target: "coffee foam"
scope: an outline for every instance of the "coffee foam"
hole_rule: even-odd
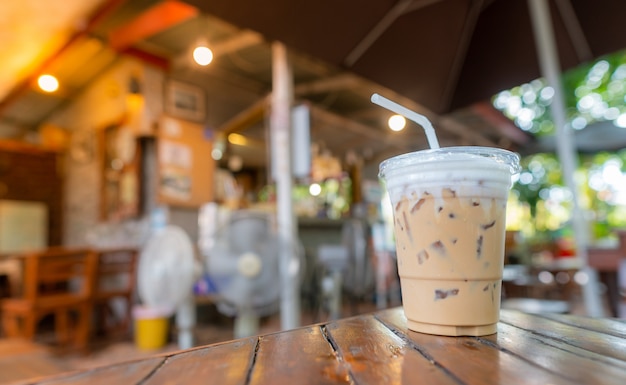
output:
[[[426,162],[412,163],[407,163],[393,169],[386,170],[385,180],[387,189],[392,197],[392,201],[397,201],[403,196],[412,199],[419,199],[428,194],[440,198],[446,190],[452,190],[459,197],[469,196],[502,198],[506,197],[511,184],[511,167],[507,164],[498,162],[485,157],[468,154],[454,154],[446,158]]]

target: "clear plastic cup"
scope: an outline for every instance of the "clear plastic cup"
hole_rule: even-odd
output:
[[[506,204],[513,176],[519,172],[519,156],[507,150],[483,147],[448,147],[403,154],[381,162],[379,175],[385,182],[394,211],[394,229],[403,305],[409,329],[423,333],[454,336],[467,335],[473,336],[495,334],[499,317],[501,288],[504,254]]]

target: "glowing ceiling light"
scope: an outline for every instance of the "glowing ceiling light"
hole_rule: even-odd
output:
[[[388,120],[388,125],[391,130],[396,131],[400,131],[404,128],[406,124],[406,120],[403,116],[399,115],[392,115]]]
[[[248,144],[248,141],[246,137],[240,134],[234,133],[232,133],[228,135],[228,142],[235,145],[244,146]]]
[[[38,85],[40,89],[46,92],[51,93],[57,91],[59,87],[59,83],[56,77],[53,76],[48,74],[44,74],[39,77],[37,81]]]
[[[206,66],[212,62],[213,58],[213,54],[212,50],[205,46],[199,46],[194,49],[193,54],[194,61],[198,64],[202,66]]]

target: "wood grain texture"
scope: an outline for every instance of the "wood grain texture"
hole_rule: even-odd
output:
[[[585,330],[589,330],[604,333],[622,338],[626,338],[626,319],[602,318],[583,317],[566,314],[551,314],[547,313],[540,316],[543,318],[547,318]]]
[[[327,326],[331,341],[337,348],[337,353],[345,367],[348,377],[356,384],[387,384],[404,382],[419,384],[455,384],[461,381],[452,374],[447,371],[417,349],[407,340],[399,337],[377,320],[370,316],[364,316],[345,320],[342,324],[333,323]]]
[[[423,351],[442,367],[453,373],[455,377],[460,378],[464,384],[562,384],[571,383],[571,379],[566,378],[550,370],[536,365],[525,358],[512,354],[505,350],[491,344],[482,343],[480,339],[472,337],[446,337],[423,334],[407,330],[405,317],[403,311],[394,310],[378,314],[379,319],[393,329],[405,334],[417,347]]]
[[[501,322],[520,328],[531,330],[535,333],[544,337],[562,341],[570,345],[605,356],[617,358],[619,360],[626,361],[626,339],[615,336],[602,332],[585,329],[545,318],[518,313],[508,312],[501,313]],[[612,330],[607,324],[607,331]]]
[[[495,346],[517,356],[522,357],[536,365],[555,372],[573,381],[581,380],[586,383],[600,384],[623,384],[626,377],[626,362],[575,347],[557,339],[546,338],[529,331],[501,323],[499,326],[497,335],[479,338],[484,343],[491,343]]]
[[[309,328],[297,329],[289,333],[278,333],[265,336],[261,338],[254,365],[249,384],[265,384],[269,383],[280,384],[346,384],[347,368],[338,358],[330,343],[326,339],[322,326],[314,326]]]
[[[245,384],[248,380],[248,374],[253,363],[254,354],[258,343],[258,338],[248,338],[246,339],[189,350],[171,356],[141,384],[150,385],[183,384],[189,385],[196,384],[214,384],[218,385]]]
[[[35,383],[43,385],[97,385],[120,384],[137,384],[147,377],[165,361],[165,357],[156,357],[152,358],[107,366],[97,368],[53,377],[48,379],[44,379]]]

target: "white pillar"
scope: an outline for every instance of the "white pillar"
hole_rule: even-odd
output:
[[[292,199],[291,140],[291,111],[293,96],[293,79],[288,60],[286,47],[281,43],[275,41],[272,45],[272,88],[270,126],[270,131],[272,170],[272,175],[276,183],[277,217],[277,228],[280,241],[280,269],[281,301],[280,305],[281,325],[282,330],[292,329],[300,326],[300,308],[299,265],[300,261],[296,253],[297,242],[295,218]]]
[[[528,0],[529,7],[538,53],[541,70],[548,83],[555,91],[554,97],[550,106],[556,130],[556,144],[557,153],[560,159],[562,174],[566,185],[572,193],[573,200],[572,221],[577,254],[582,266],[582,270],[589,276],[589,282],[583,286],[583,297],[587,315],[596,317],[604,315],[604,313],[597,283],[597,272],[589,267],[587,261],[588,232],[586,223],[581,211],[578,198],[578,191],[574,176],[577,164],[576,155],[576,148],[572,137],[571,128],[567,123],[559,60],[552,25],[548,0]]]

